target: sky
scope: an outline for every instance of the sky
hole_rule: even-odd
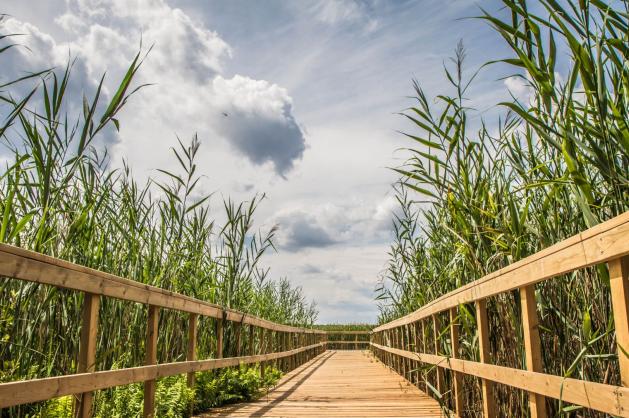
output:
[[[12,50],[3,67],[15,73],[55,66],[62,68],[71,56],[77,59],[74,70],[77,99],[83,91],[92,92],[105,71],[105,93],[109,95],[137,52],[152,47],[140,70],[138,82],[152,84],[133,97],[120,116],[120,133],[106,135],[100,145],[108,150],[113,166],[128,162],[137,178],[160,177],[156,169],[176,169],[170,147],[197,134],[201,142],[198,165],[203,178],[202,193],[214,193],[211,201],[218,217],[223,199],[249,200],[256,194],[266,194],[257,214],[258,228],[265,229],[278,224],[277,252],[265,255],[264,263],[271,268],[271,277],[287,277],[318,305],[320,323],[375,323],[378,311],[373,292],[387,259],[395,200],[391,187],[397,177],[389,168],[401,165],[406,157],[403,148],[410,145],[399,132],[413,129],[398,113],[412,105],[412,79],[418,80],[429,96],[451,92],[442,70],[461,38],[467,50],[467,68],[470,73],[487,61],[508,56],[497,34],[480,20],[471,18],[480,14],[481,8],[500,14],[500,6],[496,1],[439,0],[395,1],[373,0],[267,0],[263,1],[221,0],[206,1],[186,0],[5,0],[0,11],[11,16],[3,22],[2,31],[25,34],[19,41],[29,47]],[[524,88],[500,68],[494,66],[483,69],[470,91],[478,120],[496,114],[495,103]]]

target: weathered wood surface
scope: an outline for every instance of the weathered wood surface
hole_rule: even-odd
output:
[[[625,213],[593,227],[510,265],[481,278],[440,297],[409,314],[372,329],[375,333],[391,329],[415,322],[440,312],[456,307],[461,304],[470,303],[512,290],[528,286],[562,274],[623,257],[629,254],[629,211]]]
[[[272,331],[306,333],[325,335],[325,331],[313,329],[308,329],[275,323],[261,318],[187,296],[125,278],[17,247],[0,243],[0,273],[1,279],[8,278],[13,278],[120,299],[145,304],[192,313],[264,328]]]
[[[281,380],[277,387],[257,401],[220,408],[202,416],[203,418],[224,417],[409,417],[442,417],[441,410],[438,403],[382,364],[368,351],[327,351],[321,355],[289,373]]]

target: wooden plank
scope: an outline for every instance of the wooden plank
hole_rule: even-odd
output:
[[[609,262],[610,283],[610,288],[614,318],[618,359],[620,368],[621,384],[627,388],[629,385],[629,257],[626,256],[619,259],[613,260]]]
[[[440,322],[437,314],[432,316],[434,336],[434,347],[435,355],[439,356],[440,340]],[[436,374],[435,381],[435,387],[440,394],[443,395],[443,389],[444,389],[442,384],[443,380],[443,372],[441,367],[436,367],[435,376]]]
[[[188,361],[192,361],[196,360],[197,335],[197,331],[198,315],[193,313],[189,315],[188,334],[187,356],[186,359]],[[193,387],[195,382],[195,373],[188,373],[187,378],[187,387]]]
[[[486,303],[486,299],[481,299],[476,302],[476,312],[480,359],[480,363],[490,363],[489,356],[490,352],[489,345],[489,330]],[[497,416],[496,408],[493,391],[493,382],[486,379],[482,379],[482,390],[483,416],[486,418],[493,418]]]
[[[159,311],[159,307],[151,305],[149,305],[146,344],[145,365],[153,365],[157,364],[157,349],[158,333]],[[154,379],[144,381],[144,397],[143,418],[153,418],[155,414],[155,400],[156,380]]]
[[[598,383],[534,372],[472,361],[422,353],[412,353],[372,343],[374,348],[400,356],[411,358],[425,363],[431,364],[477,377],[556,399],[562,399],[564,403],[570,403],[610,414],[616,416],[629,417],[629,388]]]
[[[225,311],[225,319],[231,321],[240,321],[245,316],[243,323],[279,331],[325,334],[322,330],[300,328],[276,323],[252,316],[230,309],[224,309],[220,306],[183,295],[86,267],[17,247],[0,243],[0,280],[5,280],[9,277],[94,294],[191,313],[217,318],[222,318]]]
[[[77,373],[95,372],[95,366],[97,343],[97,339],[98,319],[100,303],[100,297],[97,295],[85,293],[82,310],[82,323],[80,341],[79,357],[77,368]],[[91,417],[92,413],[93,397],[93,392],[85,392],[78,397],[75,406],[75,416],[79,418],[86,418]]]
[[[329,330],[325,332],[328,336],[333,335],[335,336],[340,335],[369,335],[373,332],[368,330],[360,331],[333,331]]]
[[[201,416],[205,418],[218,417],[324,417],[417,417],[435,418],[442,417],[442,412],[438,403],[395,373],[390,371],[367,351],[355,351],[328,351],[284,376],[275,389],[259,399],[252,402],[227,406],[215,409]]]
[[[222,318],[216,320],[216,357],[219,359],[223,358],[223,347],[224,345],[223,340],[224,334],[223,323],[223,319]]]
[[[520,289],[520,299],[521,303],[523,332],[525,347],[526,364],[527,370],[535,372],[543,372],[541,352],[541,344],[539,332],[539,326],[535,296],[535,291],[534,284]],[[542,395],[529,393],[529,403],[531,418],[543,418],[547,416],[545,401]]]
[[[457,306],[537,283],[562,274],[629,255],[629,240],[625,238],[629,235],[629,212],[620,215],[515,263],[459,288],[431,302],[419,309],[407,315],[373,329],[373,333],[393,328],[422,319]]]
[[[168,376],[198,372],[266,361],[270,361],[290,356],[302,351],[321,349],[321,342],[313,345],[286,352],[271,353],[252,356],[200,360],[158,364],[131,368],[70,375],[5,383],[0,384],[0,408],[4,408],[27,403],[31,403],[59,397],[109,388],[134,383],[157,379]]]
[[[462,374],[453,370],[453,392],[456,417],[462,417],[464,410],[463,397],[462,393],[463,389]],[[456,308],[450,309],[450,326],[451,348],[451,354],[453,358],[459,358],[459,335],[458,312]]]

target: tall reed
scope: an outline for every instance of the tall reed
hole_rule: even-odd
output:
[[[479,18],[488,23],[511,50],[511,56],[487,64],[509,64],[530,90],[529,97],[500,103],[504,111],[498,120],[472,131],[470,120],[477,113],[466,104],[474,75],[464,69],[465,49],[459,44],[452,64],[444,70],[453,92],[428,100],[418,81],[414,82],[415,105],[403,113],[414,128],[405,134],[410,139],[407,164],[396,169],[400,176],[397,192],[400,210],[394,222],[396,238],[391,247],[389,262],[377,290],[381,323],[411,312],[435,298],[629,209],[629,16],[626,2],[568,1],[541,0],[542,13],[532,15],[525,0],[502,0],[508,19],[483,12]],[[619,383],[607,267],[601,265],[536,285],[537,306],[541,321],[544,372],[613,384]],[[525,368],[518,294],[514,292],[489,299],[492,363],[514,367]],[[459,307],[464,358],[479,358],[473,305]],[[527,416],[526,393],[498,386],[499,416]],[[468,378],[465,394],[470,416],[481,416],[478,379]],[[551,414],[600,416],[595,412],[548,400]],[[568,70],[558,73],[558,61]],[[442,352],[449,352],[444,338]]]
[[[274,229],[264,232],[254,229],[254,212],[264,196],[255,196],[248,202],[224,201],[225,224],[217,227],[208,206],[210,195],[198,196],[198,185],[202,182],[196,158],[201,143],[195,135],[189,143],[180,142],[172,150],[177,169],[173,171],[159,170],[158,175],[144,183],[135,181],[130,167],[111,169],[107,149],[97,145],[99,139],[119,128],[122,108],[142,86],[136,86],[134,79],[145,56],[138,52],[110,97],[104,95],[102,78],[94,91],[81,98],[69,96],[67,87],[72,75],[72,62],[63,70],[46,70],[0,84],[1,115],[0,136],[7,159],[0,175],[0,242],[12,244],[259,316],[273,321],[311,327],[317,316],[316,307],[307,301],[300,288],[292,287],[286,279],[272,280],[260,261],[263,254],[273,247]],[[5,278],[0,283],[0,382],[68,374],[76,372],[82,298],[80,293]],[[136,366],[143,364],[146,308],[135,304],[107,299],[101,305],[96,369]],[[185,359],[187,322],[181,314],[163,310],[159,325],[159,362]],[[211,320],[202,320],[199,329],[199,356],[213,356],[214,326]],[[14,48],[10,34],[1,37],[0,57],[5,58]],[[36,406],[16,407],[2,413],[18,416],[34,411]],[[232,328],[227,327],[226,347],[234,337]],[[82,103],[81,114],[68,113],[78,103]]]

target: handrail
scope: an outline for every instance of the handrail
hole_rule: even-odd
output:
[[[529,391],[530,416],[543,417],[547,416],[544,397],[551,397],[614,415],[629,417],[629,358],[626,354],[629,350],[629,211],[616,217],[451,292],[402,317],[374,328],[371,338],[371,348],[379,358],[401,374],[410,375],[419,381],[418,368],[411,363],[421,362],[437,366],[436,388],[441,391],[444,380],[442,374],[444,369],[453,371],[452,388],[456,413],[460,416],[464,407],[462,403],[462,374],[476,376],[482,378],[482,396],[484,417],[496,417],[497,413],[492,394],[494,382]],[[622,387],[552,375],[543,372],[534,284],[577,270],[602,263],[608,263],[610,274],[610,294],[614,316]],[[489,334],[486,306],[486,298],[517,289],[520,293],[527,371],[489,364]],[[459,360],[459,325],[456,320],[458,305],[475,302],[480,354],[480,361]],[[417,352],[419,346],[425,347],[426,334],[423,320],[432,320],[432,329],[440,329],[438,313],[449,313],[451,356]],[[434,334],[434,348],[438,351],[440,335]]]
[[[618,216],[508,266],[487,275],[440,297],[407,315],[374,328],[372,332],[379,332],[411,323],[465,303],[469,303],[525,286],[530,285],[576,270],[622,257],[629,254],[629,211]]]
[[[25,249],[0,243],[0,276],[8,277],[66,288],[114,298],[202,315],[219,319],[223,319],[224,311],[227,320],[255,326],[269,330],[283,332],[325,334],[323,330],[309,329],[279,324],[251,315],[157,287],[135,281]]]
[[[0,385],[0,405],[6,407],[46,400],[57,397],[87,392],[151,380],[173,375],[205,371],[222,368],[262,362],[280,359],[298,354],[321,347],[323,343],[317,343],[312,345],[282,352],[263,354],[259,355],[177,362],[96,372],[11,382]]]
[[[93,391],[136,382],[144,382],[144,417],[153,416],[155,408],[155,384],[157,378],[188,373],[188,386],[194,385],[194,372],[246,364],[259,363],[264,374],[263,362],[281,360],[285,369],[293,369],[324,351],[327,335],[326,331],[279,324],[248,314],[156,287],[6,244],[0,244],[0,280],[17,279],[78,291],[84,292],[80,346],[79,347],[77,373],[63,376],[17,381],[0,384],[0,409],[25,403],[35,402],[72,394],[80,394],[75,403],[75,417],[91,417]],[[100,297],[108,297],[148,305],[148,316],[145,366],[115,370],[95,371],[95,364]],[[157,341],[159,312],[160,308],[170,309],[189,313],[188,347],[187,360],[173,363],[157,364]],[[199,315],[216,319],[216,359],[196,360],[197,326]],[[238,357],[223,358],[223,321],[232,321],[238,325],[237,351]],[[254,327],[261,329],[258,338],[260,350],[271,333],[278,341],[279,352],[254,354]],[[250,326],[249,356],[240,356],[241,347],[240,328],[243,324]]]

